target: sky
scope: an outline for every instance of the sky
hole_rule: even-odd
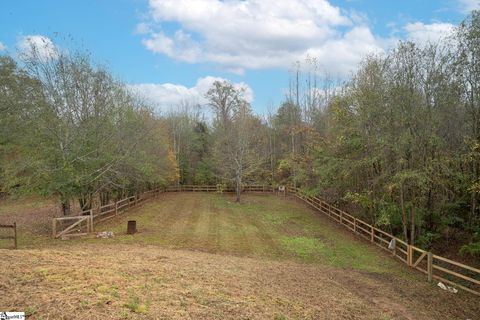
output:
[[[401,40],[411,40],[421,45],[446,35],[474,9],[480,9],[480,0],[223,0],[41,0],[1,0],[0,5],[0,54],[9,54],[15,57],[32,42],[44,46],[46,55],[52,47],[63,49],[78,48],[90,52],[96,62],[107,67],[119,79],[157,105],[159,109],[166,110],[187,101],[204,104],[206,91],[215,80],[227,79],[245,91],[245,95],[256,112],[261,113],[281,103],[289,80],[289,72],[296,61],[302,61],[308,56],[316,59],[322,71],[337,79],[348,79],[366,54],[386,52]]]

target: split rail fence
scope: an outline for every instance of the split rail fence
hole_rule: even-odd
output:
[[[69,216],[54,218],[52,220],[52,237],[55,238],[82,236],[94,232],[94,226],[98,223],[117,216],[123,212],[140,204],[147,200],[157,196],[165,190],[161,189],[155,189],[143,193],[125,198],[113,203],[107,204],[94,209],[83,211],[74,216]]]
[[[389,251],[393,256],[409,266],[427,275],[428,281],[438,280],[480,296],[480,269],[475,268],[437,255],[414,246],[360,219],[355,217],[317,197],[308,196],[298,188],[286,187],[285,194],[293,195],[327,216],[344,226],[357,235],[385,250]],[[53,218],[52,233],[54,238],[84,235],[94,231],[94,224],[112,218],[127,210],[149,199],[157,196],[163,192],[205,192],[228,193],[236,192],[234,188],[211,185],[179,185],[177,186],[170,186],[164,189],[157,189],[145,192],[139,195],[126,198],[111,204],[105,205],[96,210],[90,210],[82,212],[77,216]],[[274,193],[277,189],[271,186],[256,185],[242,187],[242,192]],[[394,246],[390,250],[391,244],[394,239]]]
[[[460,288],[476,295],[480,295],[480,269],[475,268],[440,256],[433,254],[408,243],[362,220],[355,217],[317,197],[313,197],[302,193],[300,189],[291,187],[287,187],[287,193],[295,196],[329,217],[347,228],[354,233],[385,250],[389,251],[394,256],[407,265],[427,275],[428,281],[438,280],[450,285]],[[392,249],[388,249],[393,239],[395,243]]]
[[[231,187],[225,187],[213,185],[178,185],[176,186],[170,186],[166,188],[166,192],[205,192],[230,193],[235,192],[235,188]],[[242,192],[273,192],[276,190],[273,186],[257,185],[247,185],[242,187]]]

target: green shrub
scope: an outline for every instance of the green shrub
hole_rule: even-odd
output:
[[[464,245],[460,248],[459,253],[459,254],[463,256],[468,255],[476,257],[480,257],[480,241],[476,241],[478,242],[473,242],[469,244]]]

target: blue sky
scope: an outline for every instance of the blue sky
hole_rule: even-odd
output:
[[[181,95],[201,103],[204,92],[215,79],[224,78],[245,87],[256,111],[264,112],[268,105],[278,104],[288,83],[288,70],[296,60],[301,60],[308,54],[317,58],[323,71],[340,78],[346,78],[364,55],[371,51],[382,52],[393,46],[400,38],[421,42],[437,39],[461,21],[469,10],[480,7],[480,0],[426,0],[422,1],[366,0],[275,0],[232,0],[228,1],[210,0],[97,0],[70,1],[52,0],[5,0],[0,3],[0,52],[14,54],[28,36],[39,36],[51,39],[60,48],[81,47],[91,52],[95,61],[106,65],[119,78],[161,105],[168,106],[177,104]]]

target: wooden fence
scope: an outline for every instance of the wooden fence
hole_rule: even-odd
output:
[[[166,192],[205,192],[230,193],[235,192],[235,188],[231,187],[226,187],[219,185],[218,186],[214,185],[178,185],[176,186],[170,186],[166,188]],[[242,187],[242,192],[274,192],[275,188],[271,186],[259,185],[247,185]]]
[[[319,198],[309,196],[303,193],[297,188],[287,187],[287,192],[302,200],[317,210],[346,227],[354,233],[385,250],[391,252],[393,256],[409,266],[427,275],[428,282],[434,279],[459,288],[480,296],[480,269],[474,268],[466,265],[431,253],[409,244],[404,241],[333,206]],[[392,249],[388,249],[393,239],[395,244]]]
[[[69,216],[54,218],[52,220],[52,238],[81,236],[94,232],[94,226],[98,223],[117,216],[123,212],[144,202],[149,199],[157,196],[165,190],[161,189],[155,189],[133,196],[128,197],[120,200],[94,209],[83,211],[74,216]]]
[[[14,248],[17,249],[17,228],[16,223],[15,221],[12,225],[0,224],[0,229],[11,229],[13,235],[9,236],[1,236],[0,234],[0,239],[10,239],[14,241]]]
[[[58,217],[52,219],[52,238],[83,236],[95,231],[93,226],[100,222],[107,220],[116,216],[128,209],[134,207],[148,199],[154,197],[163,192],[207,192],[228,193],[235,192],[235,189],[231,187],[226,187],[219,185],[179,185],[175,186],[170,186],[164,189],[158,189],[147,191],[138,195],[125,198],[113,203],[107,204],[95,209],[83,211],[73,216]],[[242,192],[272,192],[276,189],[270,186],[260,185],[252,185],[248,186],[244,186]]]

